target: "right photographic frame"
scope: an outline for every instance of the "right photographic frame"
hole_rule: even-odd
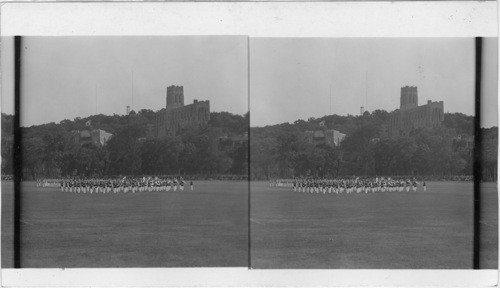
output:
[[[249,52],[250,80],[250,265],[252,269],[498,269],[498,199],[497,176],[498,122],[498,38],[250,38]]]

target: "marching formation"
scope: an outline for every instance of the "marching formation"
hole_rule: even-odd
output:
[[[195,190],[192,179],[188,184],[182,177],[176,178],[149,177],[133,178],[125,177],[121,179],[81,179],[77,178],[59,179],[48,179],[37,180],[37,187],[60,187],[62,192],[75,193],[127,193],[171,191],[178,191],[176,190],[184,191],[186,185],[189,184],[191,190]]]
[[[362,193],[391,192],[404,192],[417,191],[419,184],[414,177],[400,178],[381,177],[371,178],[361,178],[358,177],[354,178],[326,179],[303,178],[297,179],[278,179],[270,182],[270,186],[277,187],[287,187],[292,188],[293,191],[307,193],[333,193],[337,194]],[[427,190],[425,181],[422,181],[421,186],[423,191]]]

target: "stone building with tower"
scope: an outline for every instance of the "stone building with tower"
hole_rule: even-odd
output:
[[[416,129],[423,128],[435,128],[440,127],[444,119],[444,105],[443,101],[435,102],[428,100],[427,104],[419,106],[418,103],[418,94],[417,87],[409,86],[401,87],[400,108],[394,111],[390,114],[386,135],[391,138],[404,137],[411,136]]]
[[[172,136],[177,134],[182,128],[191,127],[203,126],[207,124],[210,118],[210,105],[208,100],[204,101],[199,101],[195,99],[192,104],[184,105],[184,99],[183,86],[172,86],[167,87],[166,98],[166,108],[159,111],[156,116],[154,129],[155,131],[155,136],[161,138],[170,135]]]

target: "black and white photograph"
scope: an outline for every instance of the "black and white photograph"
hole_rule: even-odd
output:
[[[2,144],[2,268],[111,268],[134,267],[248,267],[248,38],[244,36],[222,36],[132,37],[104,36],[99,37],[8,37],[2,39]],[[21,162],[19,201],[19,262],[15,264],[14,243],[14,130],[14,44],[19,45]]]
[[[1,285],[8,287],[403,287],[490,287],[498,284],[499,243],[498,150],[498,4],[493,1],[351,1],[218,1],[38,3],[8,2],[0,10],[0,98],[1,124],[0,247]]]
[[[498,214],[497,167],[498,133],[497,90],[497,38],[483,39],[483,63],[490,63],[482,77],[480,134],[482,139],[481,180],[481,218],[474,224],[474,188],[475,114],[476,92],[476,38],[250,38],[250,93],[251,126],[250,130],[251,224],[251,268],[258,269],[475,269],[475,247],[479,247],[479,269],[498,269]],[[477,228],[481,231],[479,242],[474,244]]]

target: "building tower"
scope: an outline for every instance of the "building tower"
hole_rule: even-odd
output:
[[[168,110],[177,108],[185,106],[184,105],[184,104],[183,86],[177,86],[174,85],[167,87],[166,104],[166,109]]]
[[[418,107],[418,98],[417,87],[415,86],[406,86],[401,88],[400,108],[401,110],[405,110],[412,109]]]
[[[363,116],[364,112],[364,106],[361,106],[360,109],[360,115]]]
[[[130,113],[130,106],[126,106],[126,115],[129,115]]]

